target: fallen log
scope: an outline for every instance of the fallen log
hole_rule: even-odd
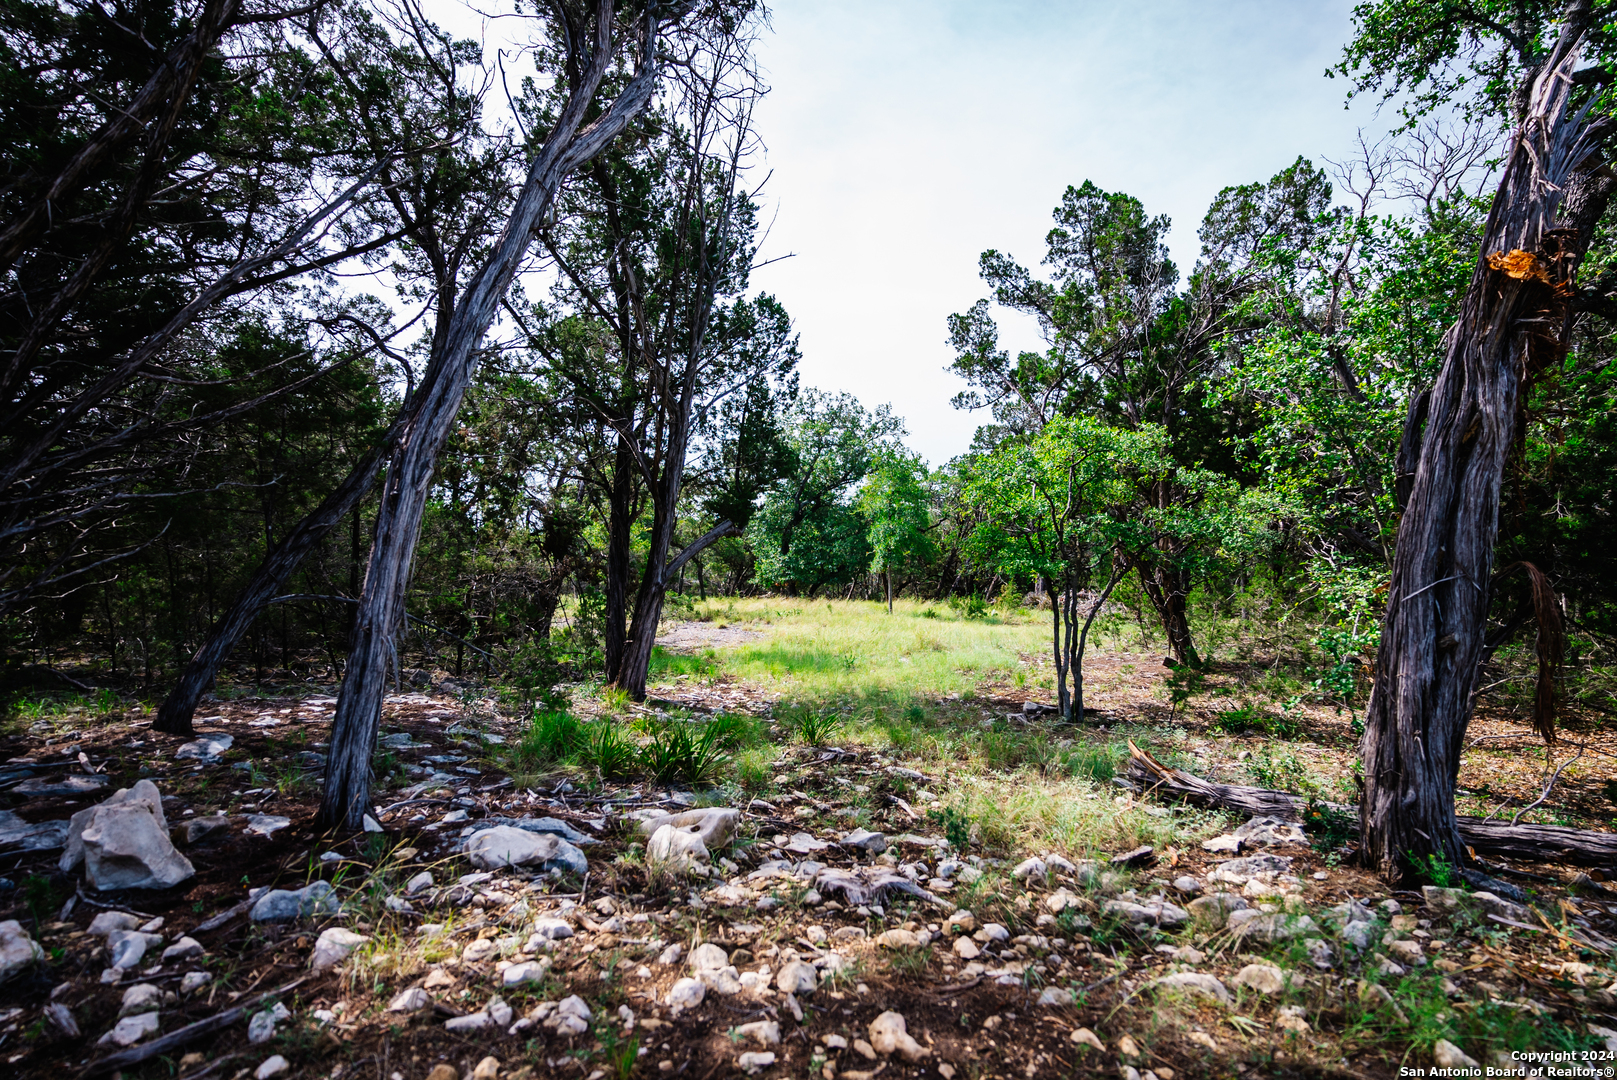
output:
[[[92,1077],[118,1071],[171,1052],[191,1042],[236,1023],[266,1002],[289,992],[306,981],[306,977],[300,977],[276,989],[262,993],[247,1001],[192,1023],[158,1039],[112,1054],[90,1063],[83,1071],[82,1077]]]
[[[1617,868],[1617,833],[1535,824],[1515,824],[1464,816],[1458,817],[1459,834],[1475,855],[1590,867]],[[1131,742],[1127,777],[1145,793],[1210,808],[1235,810],[1255,816],[1268,816],[1300,823],[1309,800],[1301,796],[1252,786],[1219,784],[1164,764]],[[1324,802],[1317,804],[1347,816],[1349,831],[1358,835],[1358,807],[1346,804]]]

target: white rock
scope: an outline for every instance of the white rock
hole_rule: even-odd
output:
[[[735,1034],[742,1039],[754,1039],[762,1046],[777,1046],[781,1044],[780,1026],[778,1022],[773,1020],[762,1020],[739,1025],[735,1029]]]
[[[699,974],[705,971],[716,971],[729,966],[729,956],[722,947],[709,942],[696,946],[690,954],[689,965],[692,971]]]
[[[670,815],[658,815],[644,819],[638,827],[643,836],[654,837],[665,825],[684,831],[694,829],[695,835],[699,836],[707,850],[717,850],[726,846],[739,828],[742,813],[736,809],[715,807],[688,811]]]
[[[885,1011],[871,1022],[868,1029],[870,1046],[880,1054],[888,1056],[897,1053],[909,1061],[916,1061],[929,1056],[930,1052],[907,1033],[905,1018],[897,1012]]]
[[[810,993],[816,990],[818,983],[817,973],[811,965],[800,961],[790,961],[783,966],[776,978],[776,984],[783,993],[796,995]]]
[[[512,866],[538,865],[548,870],[554,864],[574,871],[581,865],[587,869],[587,860],[578,848],[555,834],[530,832],[514,827],[501,825],[479,831],[467,842],[466,853],[470,862],[480,870],[492,870]]]
[[[1434,1063],[1441,1068],[1450,1069],[1481,1069],[1480,1064],[1467,1055],[1456,1045],[1446,1040],[1440,1039],[1434,1044],[1433,1055]]]
[[[1106,1048],[1104,1044],[1093,1031],[1084,1026],[1074,1030],[1069,1037],[1074,1044],[1089,1046],[1104,1053]]]
[[[685,950],[681,944],[675,943],[667,946],[658,956],[656,963],[663,966],[670,966],[678,964]]]
[[[122,1017],[115,1026],[98,1041],[98,1045],[112,1044],[123,1047],[130,1046],[159,1030],[160,1022],[160,1014],[155,1010]]]
[[[737,1065],[748,1075],[754,1075],[775,1063],[776,1059],[775,1053],[768,1051],[750,1051],[741,1053],[737,1060]]]
[[[288,1070],[290,1066],[286,1058],[277,1054],[270,1057],[261,1064],[254,1073],[256,1080],[267,1080]]]
[[[532,929],[534,934],[544,939],[553,941],[572,937],[574,933],[572,925],[564,919],[553,917],[545,917],[534,920]]]
[[[428,871],[421,871],[409,879],[405,886],[406,895],[413,896],[427,889],[432,888],[435,882],[432,874]]]
[[[140,963],[148,949],[161,945],[163,939],[160,935],[145,933],[138,930],[118,930],[108,935],[107,944],[113,968],[128,969]]]
[[[162,990],[157,985],[147,983],[132,986],[126,989],[121,1000],[119,1016],[122,1017],[144,1012],[154,1011],[160,1008],[162,1001]]]
[[[86,932],[92,936],[106,937],[116,930],[135,930],[140,926],[141,920],[135,915],[120,911],[104,911],[95,915]]]
[[[261,1010],[250,1018],[248,1030],[249,1043],[258,1045],[266,1042],[274,1036],[277,1023],[289,1017],[290,1013],[283,1004],[277,1003],[273,1008]]]
[[[422,988],[410,988],[400,992],[392,998],[387,1007],[387,1012],[398,1013],[412,1013],[433,1007],[433,998]]]
[[[65,1035],[75,1039],[81,1038],[82,1034],[72,1013],[65,1005],[59,1002],[50,1002],[44,1008],[43,1013],[48,1020]]]
[[[540,982],[546,977],[551,967],[551,961],[548,958],[512,964],[501,972],[502,985],[508,987]]]
[[[365,833],[382,833],[384,830],[380,823],[375,820],[371,815],[367,814],[362,816],[362,828]]]
[[[1146,984],[1147,987],[1164,987],[1182,990],[1211,997],[1226,1003],[1231,1000],[1231,995],[1222,982],[1212,975],[1194,972],[1181,972],[1157,978]]]
[[[175,849],[169,835],[158,788],[149,780],[141,780],[130,789],[122,789],[101,803],[72,815],[59,869],[67,873],[84,864],[89,882],[99,890],[138,888],[170,888],[195,875],[193,865]]]
[[[666,1004],[677,1013],[681,1011],[699,1006],[705,997],[706,987],[699,979],[686,977],[676,980],[666,996]]]
[[[953,952],[962,959],[971,960],[977,958],[981,952],[979,947],[970,937],[962,936],[956,939],[953,945]]]
[[[987,923],[973,936],[978,940],[984,942],[1004,942],[1009,940],[1009,931],[1003,926],[996,923]]]
[[[646,858],[648,863],[662,865],[678,870],[687,870],[694,866],[710,864],[711,855],[701,835],[699,825],[691,825],[681,828],[667,823],[651,835],[646,847]]]
[[[313,948],[310,959],[310,967],[315,970],[324,970],[335,966],[343,961],[360,945],[370,940],[367,936],[356,933],[340,927],[331,927],[322,932]]]
[[[46,955],[42,947],[30,937],[17,920],[0,921],[0,983],[8,980],[35,963],[43,961]]]
[[[164,950],[161,958],[164,963],[197,959],[205,955],[205,950],[201,943],[190,937],[184,936],[175,943]]]
[[[183,995],[188,995],[195,992],[213,981],[211,973],[199,971],[188,972],[182,977],[178,991]]]
[[[1024,860],[1015,867],[1012,872],[1012,878],[1021,881],[1044,877],[1048,871],[1048,866],[1044,860],[1036,857],[1031,857]]]
[[[1074,996],[1071,990],[1058,987],[1047,987],[1041,993],[1036,1003],[1045,1006],[1067,1006],[1073,1004]]]
[[[1243,967],[1231,980],[1232,985],[1249,988],[1264,994],[1275,994],[1283,990],[1286,983],[1285,972],[1277,966],[1261,963],[1253,963]]]
[[[494,1022],[487,1012],[481,1011],[452,1018],[444,1023],[445,1031],[460,1032],[473,1032],[480,1031],[493,1026]]]
[[[894,949],[918,947],[921,943],[918,936],[915,932],[900,928],[895,928],[883,932],[875,938],[875,943],[880,947]]]

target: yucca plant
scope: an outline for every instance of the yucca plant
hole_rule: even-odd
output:
[[[714,724],[703,725],[699,734],[693,734],[693,726],[684,722],[672,722],[653,732],[650,739],[639,751],[640,764],[661,784],[680,778],[693,785],[714,780],[730,760],[723,743],[728,730],[723,726]]]

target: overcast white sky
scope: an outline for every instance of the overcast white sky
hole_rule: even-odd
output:
[[[948,406],[961,384],[947,372],[946,318],[986,294],[976,274],[977,255],[990,246],[1037,264],[1053,210],[1066,186],[1086,180],[1142,198],[1148,211],[1172,216],[1175,261],[1187,269],[1196,256],[1195,231],[1210,199],[1223,186],[1268,178],[1298,156],[1346,158],[1360,126],[1380,131],[1389,125],[1367,102],[1345,111],[1346,83],[1323,77],[1350,36],[1351,0],[1135,0],[1131,3],[938,0],[778,0],[760,55],[772,90],[756,116],[773,174],[765,193],[774,222],[765,254],[794,256],[760,271],[754,284],[779,296],[801,331],[805,384],[852,391],[869,405],[888,402],[907,420],[911,444],[936,465],[965,450],[980,418]],[[1012,348],[1036,343],[1029,328],[1001,335]]]

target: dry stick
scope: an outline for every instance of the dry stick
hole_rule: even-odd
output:
[[[1539,798],[1519,810],[1512,818],[1510,824],[1515,826],[1523,814],[1543,803],[1549,796],[1562,771],[1580,758],[1586,745],[1580,743],[1578,753],[1564,762],[1554,772]]]
[[[249,1001],[193,1023],[159,1039],[109,1056],[92,1063],[85,1068],[83,1076],[92,1076],[123,1069],[176,1049],[196,1039],[228,1026],[268,999],[284,994],[302,984],[308,977],[303,976],[274,990],[268,991]]]

